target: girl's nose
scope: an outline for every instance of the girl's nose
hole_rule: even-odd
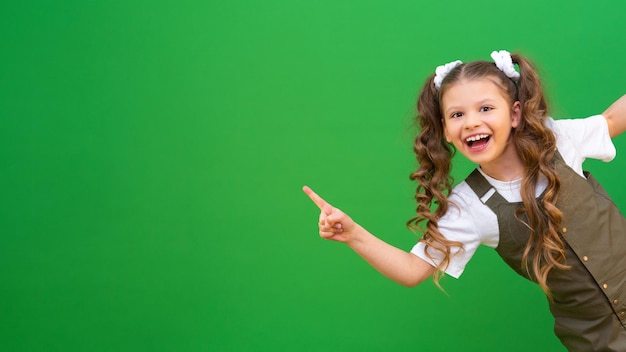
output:
[[[481,125],[483,123],[482,122],[479,117],[475,114],[467,114],[465,118],[465,126],[463,126],[467,129],[472,129],[477,127]]]

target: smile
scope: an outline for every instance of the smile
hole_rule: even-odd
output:
[[[479,147],[484,145],[489,141],[490,137],[490,135],[484,134],[480,134],[478,135],[474,135],[469,137],[465,139],[466,144],[471,148],[474,147]]]

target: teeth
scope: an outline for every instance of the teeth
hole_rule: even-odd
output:
[[[481,135],[476,135],[468,137],[466,140],[466,142],[472,142],[489,137],[489,135],[485,134],[479,134]]]

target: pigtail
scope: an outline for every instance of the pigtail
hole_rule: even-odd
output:
[[[450,262],[451,252],[451,246],[461,247],[461,243],[447,240],[438,230],[438,220],[447,212],[449,205],[448,196],[451,190],[453,181],[450,176],[451,166],[451,160],[454,154],[454,149],[445,141],[439,98],[439,93],[435,87],[433,74],[426,82],[418,99],[417,106],[418,113],[416,120],[419,125],[419,133],[415,139],[413,148],[419,166],[417,170],[410,174],[410,178],[418,183],[415,195],[417,203],[416,215],[406,223],[411,230],[419,230],[423,232],[422,240],[426,245],[426,255],[433,260],[429,247],[443,254],[443,260],[437,265],[433,280],[439,287],[439,281]],[[425,230],[419,226],[425,221]],[[433,205],[437,208],[432,212]]]
[[[520,72],[520,78],[517,83],[517,95],[522,107],[522,118],[519,125],[513,133],[513,141],[526,170],[523,180],[521,190],[523,206],[515,216],[527,225],[530,231],[530,237],[523,254],[522,262],[527,273],[535,278],[547,295],[551,297],[547,284],[547,277],[550,270],[554,268],[563,269],[569,268],[564,264],[565,254],[565,244],[558,232],[563,216],[562,212],[556,206],[560,188],[560,181],[554,165],[554,158],[556,151],[556,139],[553,133],[545,125],[547,117],[547,106],[540,79],[536,71],[528,60],[518,55],[511,55],[513,62],[518,65]],[[535,190],[538,179],[542,173],[547,178],[548,184],[542,201],[538,202],[535,196]],[[527,222],[521,219],[522,214],[527,217]],[[532,253],[532,260],[528,259]]]

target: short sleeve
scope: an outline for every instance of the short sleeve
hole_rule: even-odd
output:
[[[607,162],[612,160],[616,156],[616,151],[609,134],[608,125],[605,118],[601,115],[597,115],[586,118],[578,119],[549,120],[548,125],[555,133],[557,140],[557,146],[566,163],[582,176],[582,163],[588,158],[597,159]]]
[[[481,203],[467,184],[463,181],[450,196],[449,200],[457,204],[450,206],[447,213],[439,220],[438,225],[439,230],[448,240],[461,242],[464,248],[453,247],[449,265],[445,272],[456,279],[462,274],[467,264],[481,243],[496,248],[498,239],[498,231],[497,218],[491,210]],[[442,254],[434,249],[428,249],[434,260],[430,259],[425,253],[425,243],[419,241],[410,252],[434,266],[442,260]],[[480,223],[476,223],[476,219],[480,219]],[[476,199],[466,199],[472,197]]]

